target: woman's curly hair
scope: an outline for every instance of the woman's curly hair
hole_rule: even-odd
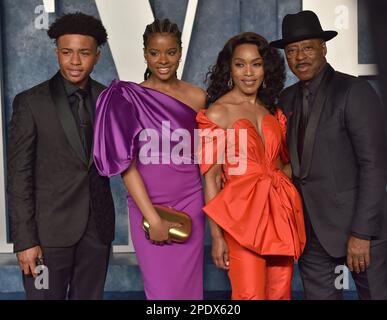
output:
[[[246,32],[235,36],[228,41],[220,52],[218,56],[216,64],[212,66],[206,76],[206,82],[208,83],[207,96],[207,107],[232,89],[228,85],[231,75],[231,67],[232,57],[236,47],[242,44],[255,44],[263,60],[265,88],[261,85],[258,91],[257,96],[264,105],[273,113],[278,102],[278,96],[284,86],[286,75],[284,60],[277,49],[270,47],[268,42],[264,37],[252,32]]]

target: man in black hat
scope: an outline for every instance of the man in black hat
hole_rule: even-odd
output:
[[[284,49],[289,67],[300,81],[284,90],[280,102],[288,118],[288,128],[287,137],[293,173],[293,181],[303,196],[307,237],[307,243],[303,254],[299,261],[299,267],[307,299],[342,299],[341,270],[340,265],[346,263],[351,271],[356,284],[358,294],[361,299],[387,299],[387,212],[386,208],[387,158],[386,138],[384,133],[385,115],[379,99],[372,87],[364,80],[335,71],[326,61],[327,46],[325,42],[338,35],[336,31],[323,31],[318,18],[312,11],[303,11],[296,14],[285,15],[282,26],[283,39],[272,42],[272,46]]]
[[[99,19],[77,12],[62,16],[53,23],[48,31],[49,37],[55,40],[59,70],[51,79],[17,95],[13,103],[13,113],[9,128],[8,153],[8,190],[10,217],[13,243],[23,275],[23,283],[28,299],[102,299],[111,245],[114,236],[114,207],[108,179],[98,175],[92,156],[93,125],[96,101],[104,86],[92,80],[89,76],[99,59],[100,53],[98,47],[104,44],[107,39],[106,31]],[[37,268],[37,264],[43,264],[46,269]],[[42,274],[37,277],[40,270]]]

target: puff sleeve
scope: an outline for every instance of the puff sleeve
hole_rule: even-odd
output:
[[[126,170],[137,156],[138,152],[138,135],[142,129],[133,102],[125,96],[120,85],[120,82],[115,80],[110,86],[101,93],[97,101],[94,131],[94,147],[93,152],[95,165],[100,175],[110,177],[121,173]]]
[[[209,120],[205,115],[203,110],[198,113],[196,119],[198,124],[199,132],[199,142],[198,146],[197,155],[201,173],[203,175],[208,172],[211,167],[215,164],[224,162],[225,146],[226,143],[225,138],[225,130],[221,129],[214,123]]]

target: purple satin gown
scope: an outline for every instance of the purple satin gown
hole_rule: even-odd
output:
[[[113,81],[111,85],[101,93],[97,102],[94,136],[94,156],[96,167],[101,175],[110,177],[121,173],[129,167],[134,159],[152,203],[169,206],[187,213],[192,217],[192,234],[187,242],[161,246],[151,244],[146,238],[142,226],[142,214],[129,194],[127,196],[129,211],[131,235],[144,283],[144,287],[147,299],[203,299],[203,272],[204,226],[205,219],[202,210],[204,203],[201,180],[198,166],[193,161],[194,147],[194,130],[196,126],[196,112],[188,106],[174,98],[158,91],[140,86],[131,82]],[[184,149],[190,153],[181,151],[179,155],[182,163],[175,164],[170,156],[176,146],[182,146],[182,140]],[[177,129],[189,133],[187,139],[176,139],[173,133]],[[150,138],[158,143],[152,145],[152,149],[146,148],[149,144]],[[170,128],[161,126],[166,120]],[[143,129],[147,129],[148,135],[141,138],[145,133]]]

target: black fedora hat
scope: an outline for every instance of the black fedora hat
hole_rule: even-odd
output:
[[[270,46],[283,49],[288,44],[294,42],[310,39],[318,38],[327,41],[335,37],[338,33],[335,31],[324,31],[321,26],[320,22],[316,14],[312,11],[307,10],[294,14],[287,14],[284,18],[282,24],[282,35],[283,39],[277,40],[270,43]]]

